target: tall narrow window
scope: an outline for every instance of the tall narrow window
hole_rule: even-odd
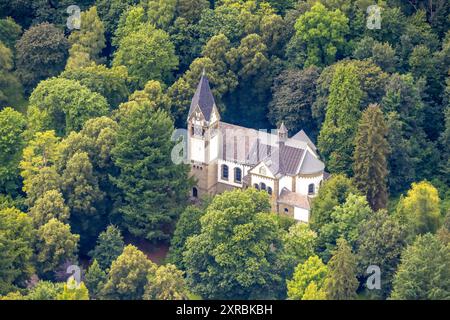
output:
[[[259,190],[259,185],[255,183],[254,186],[255,189]]]
[[[197,188],[194,187],[192,191],[193,193],[193,197],[196,198],[198,197],[198,192]]]
[[[315,186],[314,184],[310,184],[308,187],[308,194],[311,195],[315,194]]]
[[[234,171],[234,178],[235,182],[240,183],[242,180],[242,172],[240,168],[235,168]]]
[[[265,183],[261,183],[260,185],[260,189],[262,190],[266,190],[266,184]]]
[[[222,179],[224,180],[228,180],[229,176],[229,169],[227,165],[222,165]]]
[[[273,192],[271,187],[268,187],[267,190],[268,194],[271,195],[272,195]]]

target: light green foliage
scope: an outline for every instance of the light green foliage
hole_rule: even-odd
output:
[[[101,292],[101,297],[105,299],[135,300],[139,300],[143,297],[148,275],[155,272],[157,266],[153,263],[140,251],[135,247],[131,245],[127,245],[122,254],[113,262],[106,282]]]
[[[438,191],[433,185],[425,181],[417,183],[413,183],[411,189],[408,191],[407,196],[401,199],[397,207],[397,214],[403,222],[407,224],[409,228],[410,236],[430,232],[435,233],[440,224],[440,220],[441,216],[440,211],[440,201]]]
[[[143,107],[150,108],[157,108],[165,111],[170,113],[171,102],[170,98],[164,93],[161,83],[155,80],[151,80],[145,84],[144,89],[136,91],[129,97],[129,102],[125,104],[134,105],[132,104],[136,103]]]
[[[100,267],[101,269],[106,270],[110,268],[112,263],[123,251],[124,247],[124,243],[123,238],[120,231],[116,226],[111,225],[106,228],[106,230],[99,235],[96,246],[93,251],[90,252],[90,254],[95,261]]]
[[[113,179],[114,184],[124,193],[123,202],[119,209],[123,219],[123,225],[131,233],[136,236],[143,237],[149,240],[164,239],[168,238],[167,226],[171,224],[182,210],[192,184],[192,180],[188,178],[188,168],[185,164],[175,165],[171,159],[171,154],[174,143],[170,140],[174,129],[172,121],[165,111],[138,105],[127,108],[127,113],[120,118],[117,136],[117,144],[112,150],[113,161],[120,170],[118,177]]]
[[[148,80],[156,80],[165,82],[169,80],[171,76],[171,72],[178,66],[178,59],[176,55],[174,46],[170,40],[169,35],[164,31],[156,28],[148,23],[140,23],[137,27],[133,26],[131,30],[125,33],[120,39],[118,43],[119,48],[115,53],[113,62],[113,66],[123,65],[127,67],[130,76],[141,88]]]
[[[102,194],[98,187],[98,182],[92,171],[93,170],[87,153],[81,152],[77,152],[68,160],[66,168],[62,175],[62,188],[67,199],[67,203],[73,213],[96,214],[95,203],[101,200]]]
[[[30,290],[28,294],[25,297],[26,300],[57,300],[57,296],[63,291],[63,283],[55,283],[48,281],[44,281],[40,280]]]
[[[358,287],[357,272],[357,261],[355,255],[352,253],[351,246],[342,238],[337,241],[337,248],[327,266],[329,271],[325,283],[325,289],[327,294],[327,298],[331,300],[350,300],[356,298],[356,291]]]
[[[83,152],[77,152],[68,160],[67,165],[61,176],[62,180],[62,190],[71,213],[71,224],[75,233],[81,235],[81,246],[83,250],[89,241],[95,238],[102,226],[102,221],[105,217],[97,209],[99,203],[103,200],[104,194],[99,187],[97,178],[94,174],[92,164],[87,153]]]
[[[158,267],[156,271],[150,273],[148,276],[143,297],[144,300],[188,300],[188,295],[187,286],[182,271],[178,270],[173,264],[169,264]]]
[[[305,224],[301,223],[296,223],[290,227],[288,232],[284,234],[283,239],[284,249],[286,257],[285,258],[287,264],[285,268],[288,275],[293,272],[295,267],[300,263],[305,262],[310,256],[314,255],[316,245],[317,237],[317,233],[311,230],[309,226]]]
[[[430,234],[426,234],[417,238],[414,243],[406,248],[402,255],[401,261],[394,279],[394,286],[391,299],[406,300],[446,300],[450,299],[450,246],[442,243],[434,236]]]
[[[288,294],[288,299],[293,300],[304,300],[313,299],[313,295],[319,295],[319,297],[323,297],[324,288],[324,284],[328,271],[327,267],[318,256],[310,256],[305,262],[301,263],[296,267],[292,280],[287,281]]]
[[[22,155],[22,151],[25,144],[23,134],[26,125],[26,121],[23,115],[11,108],[6,108],[0,111],[0,193],[3,193],[15,195],[20,188],[19,171],[20,173],[18,166]]]
[[[89,294],[88,290],[83,282],[81,282],[77,284],[75,279],[74,278],[70,278],[67,283],[64,284],[63,292],[59,294],[58,293],[57,300],[89,300]]]
[[[103,65],[95,65],[82,68],[65,70],[61,75],[62,78],[79,81],[78,82],[82,85],[106,98],[109,104],[112,108],[116,108],[120,103],[125,102],[129,95],[128,81],[129,82],[127,69],[123,66],[108,68]]]
[[[378,210],[387,207],[387,177],[388,173],[387,164],[387,156],[389,152],[389,145],[386,138],[387,132],[387,128],[384,120],[384,116],[378,105],[370,105],[364,112],[361,118],[355,140],[355,149],[353,157],[354,159],[353,167],[355,184],[362,193],[366,195],[367,199],[373,210]]]
[[[25,214],[14,208],[0,209],[0,294],[5,294],[11,291],[15,288],[25,286],[25,282],[34,270],[31,261],[33,250],[31,244],[33,235],[31,219]]]
[[[331,85],[325,119],[318,138],[318,147],[327,164],[327,168],[333,173],[345,172],[350,175],[354,145],[354,140],[360,115],[359,105],[362,97],[362,92],[359,79],[356,75],[356,68],[350,65],[346,67],[339,65],[336,69]]]
[[[279,274],[278,265],[278,257],[281,247],[280,230],[273,216],[268,213],[270,207],[267,194],[251,188],[244,191],[236,190],[224,193],[215,197],[201,220],[201,233],[188,238],[184,255],[184,262],[190,287],[204,298],[237,298],[244,299],[276,297],[280,295],[279,290],[282,280]]]
[[[359,194],[356,188],[353,184],[352,180],[341,174],[337,174],[332,176],[329,180],[325,181],[319,190],[318,195],[312,200],[311,219],[310,223],[313,230],[317,231],[332,220],[331,213],[335,207],[344,204],[349,194]]]
[[[23,191],[27,193],[31,191],[32,180],[45,168],[50,168],[56,164],[60,156],[59,142],[59,138],[55,136],[55,131],[46,131],[44,132],[37,132],[29,142],[25,149],[24,148],[22,160],[20,163],[21,175],[23,179]],[[51,189],[57,189],[56,187]]]
[[[72,234],[70,226],[59,221],[53,218],[48,222],[37,230],[35,247],[36,253],[35,260],[40,275],[50,274],[54,273],[60,265],[67,261],[75,261],[76,257],[79,235]]]
[[[174,233],[171,240],[171,245],[169,253],[169,261],[174,264],[180,269],[184,270],[183,254],[186,250],[186,242],[189,237],[200,233],[201,229],[200,219],[205,213],[205,208],[199,208],[196,206],[188,206],[181,214],[177,222]]]
[[[103,23],[104,23],[107,37],[110,38],[114,33],[117,27],[120,18],[123,12],[125,12],[129,6],[136,4],[139,0],[97,0],[95,1],[98,11],[98,13]]]
[[[315,65],[318,66],[325,66],[333,63],[339,55],[344,52],[346,43],[345,38],[349,31],[348,25],[349,21],[347,17],[338,9],[334,11],[329,10],[318,1],[311,9],[299,17],[295,25],[296,33],[292,40],[296,48],[303,50],[306,56],[304,63],[305,66]]]
[[[349,68],[355,68],[353,74],[358,79],[362,93],[359,105],[359,110],[363,111],[370,103],[380,103],[385,95],[389,75],[386,73],[378,66],[369,60],[342,60],[324,69],[323,69],[317,82],[317,96],[313,105],[312,114],[316,120],[318,127],[321,127],[325,118],[331,90],[331,85],[335,74],[338,67]]]
[[[29,214],[33,221],[34,226],[37,228],[45,224],[53,218],[65,223],[67,222],[70,216],[70,212],[64,201],[62,194],[56,190],[45,191],[41,197],[36,200],[33,206],[29,209]]]
[[[93,92],[86,87],[75,81],[61,78],[53,78],[41,82],[32,93],[29,100],[31,106],[28,112],[29,121],[35,126],[34,130],[55,130],[59,136],[63,136],[67,135],[72,131],[77,131],[81,129],[85,121],[91,118],[106,115],[109,109],[106,99],[98,93]]]
[[[334,207],[331,213],[331,222],[328,223],[322,226],[318,233],[318,246],[320,254],[319,254],[325,261],[329,260],[338,239],[343,238],[348,241],[351,246],[354,247],[359,237],[358,231],[361,224],[364,224],[372,213],[368,203],[364,196],[359,196],[350,194],[342,205]]]
[[[142,2],[147,12],[148,21],[153,24],[157,27],[166,30],[174,19],[177,4],[178,0],[144,0]]]
[[[102,63],[101,52],[106,47],[106,42],[104,34],[105,30],[102,22],[98,16],[97,11],[97,7],[93,6],[88,10],[81,13],[81,19],[80,30],[73,30],[68,39],[70,46],[71,44],[70,55],[67,64],[71,64],[72,55],[76,52],[82,52],[87,54],[89,60],[98,63]]]

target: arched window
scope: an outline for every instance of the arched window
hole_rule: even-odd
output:
[[[198,197],[198,191],[196,187],[195,186],[192,190],[193,197],[196,198]]]
[[[315,186],[314,184],[310,184],[308,187],[308,194],[310,195],[315,194]]]
[[[260,189],[262,190],[266,190],[266,184],[264,183],[260,183]]]
[[[235,168],[234,171],[234,179],[236,183],[237,181],[239,184],[242,180],[242,170],[239,168]]]
[[[271,195],[272,195],[273,192],[271,187],[268,187],[267,190],[268,194]]]
[[[255,189],[259,190],[259,185],[255,183],[254,186]]]
[[[227,165],[222,165],[222,179],[224,180],[228,180],[229,176],[229,169]]]

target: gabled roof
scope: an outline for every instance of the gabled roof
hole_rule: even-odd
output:
[[[262,162],[266,165],[275,176],[287,175],[294,176],[300,174],[310,174],[322,172],[325,165],[317,157],[314,153],[309,151],[308,144],[305,140],[310,141],[309,138],[301,140],[292,138],[287,140],[285,144],[279,144],[278,135],[226,123],[221,121],[220,126],[222,138],[222,145],[221,156],[223,160],[237,162],[251,167],[255,167]]]
[[[198,105],[206,121],[210,121],[211,115],[214,109],[215,101],[212,92],[210,88],[209,81],[206,75],[204,73],[201,78],[194,96],[192,100],[189,112],[188,118],[189,118]]]
[[[291,139],[293,139],[307,143],[314,151],[318,149],[317,148],[304,131],[305,130],[300,130],[299,132],[294,135]]]

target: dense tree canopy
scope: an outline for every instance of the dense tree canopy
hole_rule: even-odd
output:
[[[356,0],[77,0],[0,0],[0,300],[195,299],[449,299],[448,246],[450,239],[450,2],[443,0],[380,1]],[[241,172],[242,191],[231,179],[226,189],[220,178],[220,160],[176,164],[171,157],[186,145],[186,121],[201,75],[207,76],[220,118],[219,130],[204,128],[205,134],[220,134],[231,124],[269,132],[284,123],[289,140],[279,145],[271,142],[270,150],[285,153],[274,178],[253,172],[246,165]],[[316,164],[309,156],[316,155],[325,165],[323,175],[305,173]],[[65,273],[72,264],[81,268],[81,284]],[[297,169],[290,158],[293,146],[304,149]],[[269,178],[272,187],[261,193],[250,186]],[[215,142],[193,138],[213,154]],[[240,135],[237,140],[251,150],[253,142]],[[291,164],[299,175],[281,177]],[[217,181],[205,195],[201,182]],[[380,291],[368,284],[377,283],[377,266],[381,271]],[[220,139],[218,151],[228,150],[229,145]],[[301,195],[294,202],[284,188]],[[275,168],[273,160],[265,159],[265,165]],[[231,174],[238,172],[228,163]]]

